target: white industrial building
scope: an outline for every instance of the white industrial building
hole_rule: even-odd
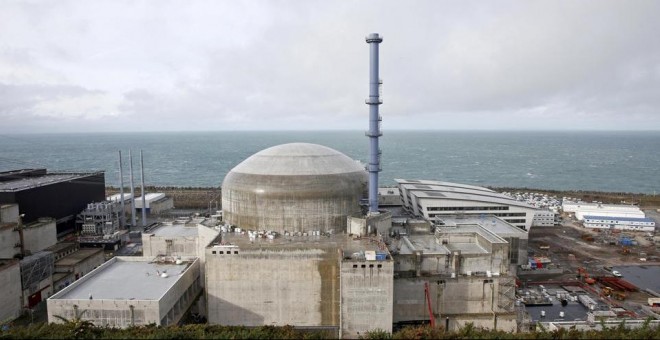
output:
[[[645,213],[637,206],[632,205],[612,204],[577,202],[565,200],[562,203],[562,210],[566,213],[573,213],[576,219],[582,221],[585,215],[624,218],[622,217],[631,218],[646,218]]]
[[[636,231],[651,232],[655,231],[656,223],[653,219],[649,218],[619,217],[583,215],[583,224],[585,228],[604,229],[612,229],[628,231]]]
[[[124,327],[152,324],[163,326],[174,324],[180,321],[202,290],[199,259],[189,258],[173,262],[166,259],[149,257],[114,257],[90,273],[51,297],[47,301],[48,322],[63,323],[59,316],[70,320],[76,318],[89,321],[99,326]]]
[[[538,210],[534,215],[532,223],[532,226],[541,227],[551,227],[557,225],[557,221],[556,219],[557,215],[555,212],[548,210]]]
[[[534,217],[539,210],[538,208],[483,187],[446,182],[426,180],[417,180],[395,179],[398,185],[404,209],[413,215],[423,217],[431,221],[446,215],[462,214],[467,215],[494,215],[517,227],[527,230],[532,226]]]
[[[174,207],[172,198],[168,197],[163,193],[147,193],[144,197],[145,203],[144,205],[148,214],[157,214],[170,209]],[[135,209],[140,210],[140,212],[143,208],[142,197],[136,197],[135,200]]]

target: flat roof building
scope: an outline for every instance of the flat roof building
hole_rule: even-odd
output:
[[[10,204],[14,203],[19,205],[20,213],[24,214],[23,223],[29,223],[44,217],[50,217],[56,219],[57,232],[60,236],[74,231],[76,215],[85,208],[88,203],[104,201],[105,195],[105,180],[103,172],[78,173],[47,173],[46,169],[25,169],[0,173],[0,203]]]
[[[89,321],[99,326],[107,326],[124,328],[134,325],[154,324],[164,326],[177,323],[201,292],[201,283],[198,258],[190,258],[175,262],[149,257],[114,257],[69,286],[57,293],[47,300],[48,322],[63,322],[55,316],[59,316],[69,319],[78,318]]]
[[[494,215],[519,228],[527,230],[531,227],[535,213],[540,209],[484,187],[437,181],[423,180],[394,179],[398,184],[404,209],[416,216],[423,217],[431,221],[442,216],[459,214],[470,215]]]
[[[562,211],[569,213],[574,213],[577,220],[583,220],[585,215],[594,216],[616,217],[621,218],[642,218],[646,217],[644,212],[637,206],[620,204],[610,204],[579,202],[575,202],[567,200],[562,200]]]

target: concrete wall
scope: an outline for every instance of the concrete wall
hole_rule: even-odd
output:
[[[394,322],[428,321],[429,316],[424,287],[425,282],[429,282],[429,288],[432,308],[437,325],[444,326],[449,319],[449,330],[456,330],[467,322],[473,322],[475,326],[492,329],[496,327],[502,330],[515,331],[516,327],[514,303],[515,297],[515,286],[512,286],[513,278],[509,277],[458,277],[454,279],[438,276],[421,278],[398,278],[394,280],[394,309],[393,318]]]
[[[347,216],[347,233],[360,236],[379,233],[383,235],[388,235],[392,225],[392,214],[387,211],[383,211],[377,215],[367,216]]]
[[[200,276],[200,262],[197,258],[189,267],[185,268],[185,272],[177,281],[164,295],[159,302],[159,309],[160,317],[159,324],[166,325],[173,324],[179,321],[185,312],[191,305],[194,296],[197,296],[201,289]],[[167,320],[162,323],[160,321],[167,316]]]
[[[69,320],[75,319],[77,314],[81,319],[89,321],[98,326],[108,326],[121,328],[130,326],[133,321],[135,325],[144,325],[152,323],[160,324],[159,310],[158,301],[150,300],[103,300],[97,299],[91,300],[87,299],[73,300],[58,300],[48,299],[47,306],[48,322],[55,323],[62,323],[64,322],[55,316],[63,317]],[[133,306],[132,311],[130,306]]]
[[[20,253],[20,248],[14,246],[19,242],[19,237],[18,232],[14,231],[15,224],[10,225],[0,226],[0,258],[13,258],[15,255]]]
[[[87,320],[99,326],[126,327],[133,325],[146,325],[152,323],[159,325],[166,325],[177,322],[192,303],[193,299],[199,292],[201,287],[191,288],[199,277],[199,261],[195,260],[186,270],[176,283],[166,292],[160,300],[136,300],[70,299],[47,299],[47,306],[48,322],[60,323],[64,322],[55,316],[60,316],[70,320],[77,317]],[[140,257],[122,257],[121,261],[145,261]],[[96,269],[102,271],[104,267],[112,265],[118,259],[114,258]],[[76,285],[70,285],[57,294],[64,294]],[[78,285],[87,280],[90,276],[85,276],[78,281]],[[166,324],[160,324],[168,315],[172,316]]]
[[[0,204],[0,223],[17,223],[18,221],[19,209],[18,204]]]
[[[218,236],[219,232],[218,230],[200,224],[197,225],[198,235],[197,252],[196,256],[200,259],[200,272],[201,282],[202,286],[205,286],[206,254],[206,247]]]
[[[143,246],[143,256],[156,256],[160,255],[175,256],[197,256],[198,244],[197,236],[156,236],[152,234],[142,234]],[[172,240],[172,246],[168,252],[168,240]]]
[[[57,242],[57,238],[56,221],[51,218],[40,218],[38,221],[24,226],[23,230],[25,246],[26,251],[28,251],[35,253],[56,244]]]
[[[0,269],[0,287],[2,287],[2,294],[0,294],[0,323],[11,321],[19,317],[22,309],[21,295],[22,291],[21,284],[20,266],[18,261],[14,260],[4,265]]]
[[[346,260],[341,262],[341,338],[356,338],[370,330],[380,329],[388,332],[392,332],[393,304],[393,264],[392,260],[382,261],[356,261]]]
[[[77,280],[84,275],[88,274],[94,269],[102,265],[105,261],[104,253],[102,249],[82,249],[60,259],[54,263],[55,272],[62,273],[68,272],[72,274],[73,279]],[[84,259],[76,260],[84,255],[81,254],[88,254]]]
[[[238,254],[219,254],[218,248],[211,247],[206,249],[206,286],[209,324],[258,326],[262,325],[325,326],[339,326],[339,267],[340,255],[338,250],[310,249],[312,248],[271,250],[263,249],[238,249]]]

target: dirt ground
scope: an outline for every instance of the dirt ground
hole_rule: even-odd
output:
[[[649,240],[644,232],[623,232],[617,234],[584,228],[577,223],[566,219],[562,226],[554,227],[539,227],[531,228],[529,235],[529,250],[536,256],[547,256],[556,264],[565,269],[569,268],[577,274],[577,267],[584,267],[593,276],[611,274],[604,269],[605,266],[636,265],[644,264],[649,265],[660,264],[658,248]],[[637,240],[638,245],[628,247],[630,253],[623,254],[623,247],[616,242],[623,234]],[[542,246],[549,246],[548,250],[543,248]],[[639,260],[646,257],[645,262]]]

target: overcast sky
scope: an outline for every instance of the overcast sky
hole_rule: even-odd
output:
[[[382,34],[380,75],[383,80],[382,129],[519,130],[523,129],[660,130],[660,1],[339,1],[6,1],[0,1],[0,133],[35,132],[230,130],[284,130],[367,129],[368,107],[363,103],[368,94],[369,49],[363,37],[374,31]]]

